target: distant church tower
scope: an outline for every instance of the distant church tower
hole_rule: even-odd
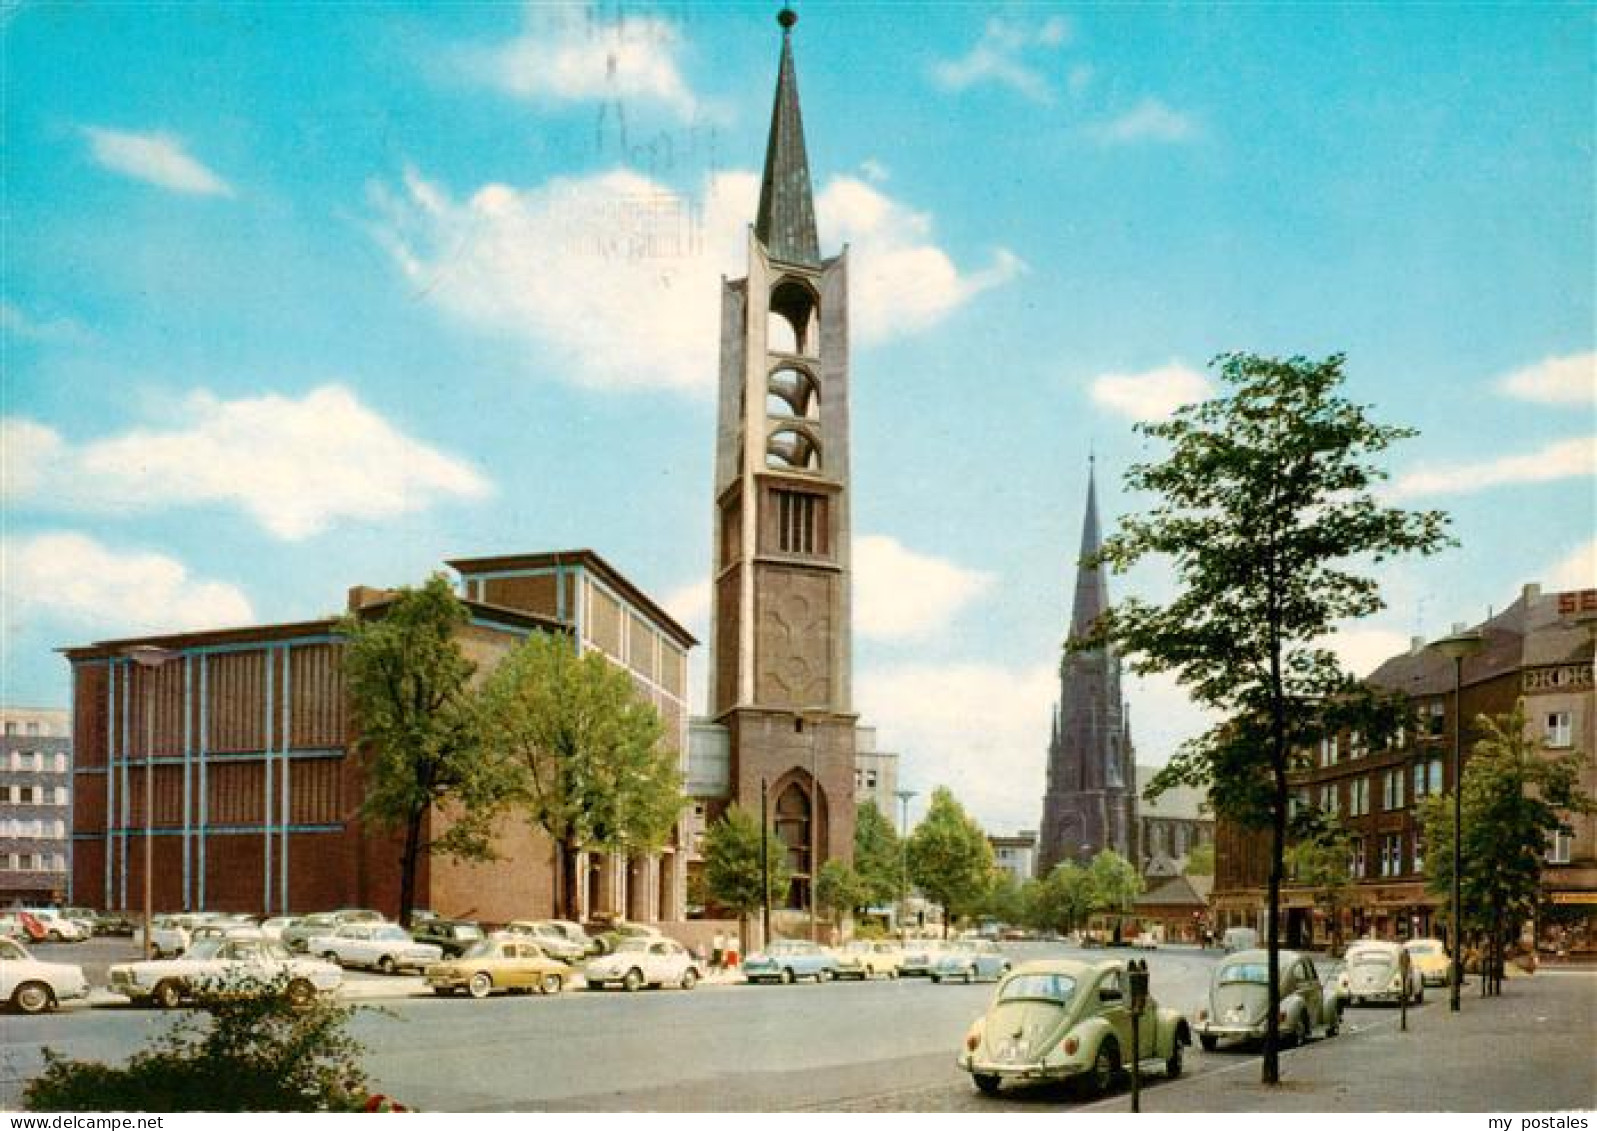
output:
[[[825,260],[820,253],[791,43],[795,14],[784,9],[780,63],[757,216],[749,237],[747,277],[723,282],[717,451],[715,478],[710,716],[727,729],[730,751],[730,799],[752,814],[759,813],[762,782],[768,786],[770,815],[796,877],[787,904],[807,907],[812,877],[827,858],[851,858],[854,829],[855,723],[851,697],[848,290],[846,252]]]
[[[1111,648],[1066,654],[1061,663],[1061,695],[1053,717],[1039,851],[1039,876],[1065,860],[1085,861],[1107,846],[1137,866],[1136,827],[1136,782],[1128,713],[1120,692],[1120,660]],[[1082,639],[1109,606],[1105,577],[1101,569],[1078,564],[1069,640]],[[1094,472],[1090,470],[1080,561],[1101,548]]]

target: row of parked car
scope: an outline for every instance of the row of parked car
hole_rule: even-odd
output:
[[[1219,962],[1210,978],[1206,1001],[1193,1019],[1150,998],[1133,1045],[1129,971],[1121,960],[1090,963],[1060,959],[1025,963],[1002,977],[987,1012],[970,1027],[957,1058],[982,1093],[995,1095],[1004,1085],[1072,1081],[1094,1094],[1108,1090],[1133,1059],[1173,1077],[1182,1073],[1183,1051],[1196,1037],[1206,1052],[1218,1050],[1222,1041],[1239,1045],[1265,1037],[1269,1006],[1268,951],[1252,949],[1230,953]],[[1348,947],[1343,964],[1322,968],[1310,954],[1287,950],[1278,951],[1278,1031],[1288,1046],[1302,1044],[1317,1035],[1336,1037],[1346,1007],[1377,1002],[1422,1003],[1425,986],[1447,984],[1448,956],[1439,940],[1421,939],[1404,944],[1364,939]]]

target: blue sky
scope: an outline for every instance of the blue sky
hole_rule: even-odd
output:
[[[617,5],[11,5],[4,20],[3,511],[4,700],[66,706],[68,670],[53,648],[137,632],[307,618],[338,610],[348,585],[417,583],[446,557],[592,546],[706,637],[718,277],[741,274],[743,227],[752,219],[779,44],[773,6],[662,2]],[[1593,12],[1584,5],[1014,6],[802,3],[794,42],[824,249],[852,248],[857,704],[917,789],[948,783],[994,831],[1034,826],[1091,449],[1108,517],[1139,505],[1118,489],[1125,465],[1148,454],[1130,425],[1204,393],[1206,360],[1224,350],[1347,356],[1351,396],[1423,434],[1391,455],[1392,497],[1452,512],[1460,549],[1382,572],[1391,608],[1338,641],[1355,667],[1504,606],[1531,580],[1555,588],[1597,584]],[[1141,759],[1158,763],[1201,722],[1168,682],[1129,685]],[[1168,580],[1151,568],[1110,584],[1158,598]]]

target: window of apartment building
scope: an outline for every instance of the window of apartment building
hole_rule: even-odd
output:
[[[1365,843],[1363,838],[1353,838],[1350,843],[1349,873],[1352,878],[1363,878],[1365,874]]]
[[[1387,770],[1383,775],[1383,809],[1389,811],[1402,808],[1403,804],[1403,789],[1404,775],[1401,769]]]
[[[1362,758],[1368,752],[1362,733],[1356,730],[1349,733],[1349,755],[1350,759]]]
[[[1545,717],[1545,738],[1547,746],[1555,748],[1567,748],[1573,744],[1572,713],[1567,711],[1548,712]]]
[[[1387,834],[1382,840],[1382,877],[1396,876],[1402,874],[1402,839],[1401,834]]]
[[[6,855],[5,860],[7,870],[12,871],[16,871],[20,870],[20,857],[15,853]]]
[[[1417,874],[1424,872],[1424,844],[1422,838],[1416,834],[1412,842],[1412,871]]]
[[[18,727],[16,721],[7,721],[4,725],[4,733],[7,735],[16,735],[18,732]]]
[[[1557,830],[1551,835],[1545,855],[1545,861],[1550,864],[1570,864],[1572,857],[1573,836],[1562,830]]]
[[[64,854],[52,854],[51,861],[51,870],[57,872],[64,872],[66,869],[66,860]]]
[[[1363,775],[1350,781],[1350,794],[1349,815],[1354,816],[1360,816],[1367,815],[1369,811],[1369,779]]]
[[[36,804],[36,788],[32,786],[12,786],[14,803],[23,804]]]
[[[68,763],[67,755],[63,752],[58,752],[53,757],[53,768],[55,772],[66,772],[68,768],[67,761]]]
[[[38,854],[22,854],[20,868],[24,871],[35,871],[40,870],[40,858]]]
[[[1389,745],[1393,748],[1400,751],[1406,749],[1407,743],[1407,727],[1400,726],[1395,732],[1391,738]]]
[[[1319,766],[1328,767],[1334,764],[1336,760],[1336,741],[1334,737],[1325,737],[1320,740],[1319,755]]]
[[[62,786],[54,787],[54,801],[57,806],[65,806],[69,804],[68,791],[66,787]]]
[[[26,724],[26,734],[32,736],[38,736],[40,733],[40,724],[36,721],[31,721]]]
[[[58,839],[65,836],[65,825],[63,820],[59,819],[54,819],[51,825],[53,837]]]
[[[1439,737],[1444,735],[1446,722],[1446,711],[1445,704],[1439,700],[1430,703],[1427,712],[1427,733],[1433,737]]]
[[[1428,776],[1427,789],[1428,793],[1440,793],[1443,789],[1443,763],[1439,757],[1429,760],[1427,772]]]
[[[1339,812],[1339,792],[1336,786],[1332,784],[1320,785],[1319,800],[1319,807],[1324,813],[1335,814]]]

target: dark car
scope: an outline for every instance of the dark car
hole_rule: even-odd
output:
[[[431,919],[414,924],[411,933],[416,942],[434,944],[441,948],[445,957],[459,957],[468,949],[485,937],[481,925],[474,921]]]

